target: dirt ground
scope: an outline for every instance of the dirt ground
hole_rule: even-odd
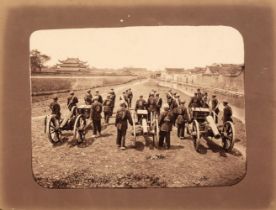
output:
[[[220,140],[209,140],[201,139],[200,153],[195,152],[192,140],[188,135],[184,140],[179,140],[176,135],[176,128],[174,128],[171,134],[171,150],[157,149],[152,146],[152,140],[139,137],[136,148],[132,147],[133,140],[131,125],[128,130],[126,143],[127,149],[123,151],[118,149],[116,145],[116,129],[114,125],[114,118],[111,119],[111,123],[107,126],[105,126],[101,137],[96,138],[92,138],[92,130],[86,136],[86,141],[79,145],[72,139],[72,132],[63,132],[63,143],[58,145],[53,146],[48,140],[44,131],[43,117],[49,112],[49,105],[51,100],[45,97],[42,101],[32,103],[32,160],[33,174],[34,178],[39,185],[49,188],[85,188],[102,187],[133,188],[156,187],[179,187],[234,185],[242,179],[246,172],[246,146],[245,125],[239,121],[234,120],[236,131],[236,142],[232,153],[227,153],[222,149]],[[165,99],[165,94],[169,88],[159,86],[154,82],[150,80],[144,80],[139,82],[132,82],[124,85],[114,86],[117,97],[127,88],[132,88],[134,95],[134,103],[141,93],[147,98],[149,92],[154,88],[160,93],[162,98]],[[68,94],[60,94],[60,101],[62,108],[62,113],[66,113],[65,100]],[[85,91],[80,91],[75,93],[82,102]],[[109,87],[98,88],[102,94],[108,91]],[[179,92],[182,98],[189,102],[189,97]],[[118,99],[116,104],[115,111],[118,107]]]

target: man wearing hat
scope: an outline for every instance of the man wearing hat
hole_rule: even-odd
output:
[[[128,127],[128,123],[132,125],[133,125],[132,117],[131,116],[130,112],[127,108],[126,104],[123,102],[120,103],[120,107],[118,110],[116,114],[115,121],[115,125],[117,128],[117,134],[116,143],[118,147],[123,150],[125,149],[125,142],[126,134]]]
[[[92,121],[93,127],[93,137],[94,137],[98,134],[100,137],[101,135],[101,118],[102,118],[101,114],[102,110],[102,105],[99,101],[98,102],[99,98],[98,96],[95,96],[93,100],[93,105],[92,103],[90,117]]]
[[[205,108],[209,108],[209,103],[208,94],[206,91],[203,95],[202,100],[202,107]]]
[[[95,96],[98,96],[98,102],[102,104],[103,103],[103,99],[98,90],[96,90]]]
[[[137,112],[137,110],[146,110],[147,108],[147,102],[143,99],[143,95],[140,95],[139,99],[136,101],[135,111]],[[142,115],[138,115],[138,122],[141,122],[142,117],[143,117]]]
[[[167,93],[166,98],[167,96],[167,103],[168,101],[172,96],[172,89],[170,89]]]
[[[132,104],[133,94],[131,88],[128,89],[127,98],[128,96],[128,101],[129,103],[128,102],[130,108]]]
[[[215,122],[217,125],[218,121],[218,117],[219,111],[220,113],[218,106],[219,108],[219,103],[216,97],[216,95],[212,95],[211,106],[213,107],[211,107],[213,112],[214,112],[216,116],[214,116]]]
[[[79,99],[75,96],[73,90],[72,92],[71,90],[70,95],[67,99],[67,105],[69,110],[71,111],[72,107],[77,106],[78,100]]]
[[[169,109],[172,110],[174,110],[177,106],[177,104],[173,94],[171,95],[167,95],[167,104],[169,105]]]
[[[128,100],[127,93],[125,90],[120,97],[119,100],[120,98],[120,103],[123,102],[128,106]]]
[[[175,120],[174,121],[174,116],[173,112],[169,110],[169,108],[168,104],[165,104],[164,106],[164,110],[159,117],[159,123],[158,123],[160,128],[159,141],[159,146],[160,148],[164,146],[164,141],[166,142],[166,146],[168,150],[170,147],[170,132],[172,131],[172,127]]]
[[[176,120],[177,128],[177,135],[180,139],[184,139],[185,133],[184,135],[185,128],[185,124],[190,121],[190,119],[187,108],[185,106],[185,101],[183,100],[180,101],[180,105],[177,109],[177,116]]]
[[[197,92],[197,96],[199,100],[200,101],[201,101],[203,96],[201,91],[198,87]]]
[[[104,119],[106,124],[110,123],[109,122],[109,119],[112,114],[112,106],[111,95],[107,95],[107,98],[104,100],[103,105]]]
[[[162,106],[163,100],[162,102],[162,98],[160,98],[159,93],[156,93],[155,97],[156,103],[156,113],[158,117],[160,115],[160,111]]]
[[[223,101],[223,107],[224,105],[223,114],[223,119],[222,117],[223,123],[224,123],[228,121],[233,122],[232,115],[232,108],[229,106],[227,101]]]
[[[115,105],[116,95],[113,88],[111,88],[109,94],[110,94],[111,104],[111,116],[112,116],[114,109]]]
[[[195,107],[199,107],[200,102],[199,101],[198,94],[196,93],[194,93],[194,95],[191,99],[188,106],[190,108]]]
[[[53,96],[53,100],[50,104],[51,114],[54,115],[55,115],[55,126],[58,127],[60,118],[61,117],[61,113],[60,111],[61,109],[59,103],[56,101],[58,101],[58,97],[55,95]]]
[[[148,115],[148,119],[150,119],[151,113],[153,116],[156,111],[157,104],[156,102],[156,98],[155,100],[154,95],[152,92],[149,96],[147,104]]]
[[[90,88],[88,91],[87,89],[87,93],[85,95],[84,100],[86,105],[91,105],[92,103],[92,96]]]

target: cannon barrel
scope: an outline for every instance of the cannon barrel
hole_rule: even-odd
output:
[[[206,119],[213,133],[215,138],[220,138],[220,134],[216,125],[213,118],[214,117],[208,116],[207,115]]]
[[[147,134],[148,130],[147,120],[146,119],[142,119],[142,129],[144,134]]]

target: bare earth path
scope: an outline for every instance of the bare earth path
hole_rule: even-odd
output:
[[[201,153],[195,152],[192,140],[188,137],[183,140],[179,140],[176,136],[176,130],[174,129],[171,135],[171,143],[172,145],[170,150],[160,150],[153,148],[151,139],[146,140],[142,137],[138,137],[137,148],[130,147],[133,139],[131,135],[131,127],[128,131],[127,138],[127,149],[124,151],[118,150],[115,143],[116,131],[114,124],[114,118],[111,119],[111,124],[106,127],[103,132],[103,136],[98,138],[92,138],[92,131],[87,134],[85,142],[80,145],[76,145],[70,132],[63,132],[64,143],[60,145],[54,146],[49,142],[46,136],[43,132],[43,116],[49,112],[48,107],[51,100],[45,100],[40,102],[36,102],[32,104],[32,144],[33,148],[32,159],[33,174],[36,181],[42,186],[52,188],[79,188],[102,187],[167,187],[204,186],[233,185],[243,178],[246,172],[246,156],[245,147],[246,143],[245,134],[245,126],[241,122],[235,121],[237,133],[237,138],[234,150],[230,153],[225,153],[221,147],[221,141],[217,140],[207,140],[202,139]],[[157,89],[164,100],[167,88],[158,86],[157,84],[148,80],[140,81],[115,87],[115,91],[118,97],[126,88],[132,88],[134,95],[134,102],[141,93],[146,97],[152,88]],[[66,94],[62,94],[60,100],[62,107],[62,113],[66,112],[65,104]],[[83,99],[84,91],[75,93],[80,98],[80,102]],[[109,88],[98,88],[102,93],[107,91]],[[188,101],[190,99],[183,94],[180,96]]]

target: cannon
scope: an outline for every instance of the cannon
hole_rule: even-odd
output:
[[[91,105],[82,105],[78,106],[72,107],[71,111],[66,115],[64,119],[58,119],[56,115],[53,114],[45,116],[44,123],[45,128],[44,131],[47,135],[48,139],[52,144],[55,144],[62,141],[61,140],[62,131],[73,131],[73,139],[76,139],[78,143],[80,143],[84,141],[86,132],[90,124],[91,123],[88,123],[89,116],[90,118]]]
[[[214,117],[217,115],[213,115],[208,108],[194,107],[190,108],[191,124],[191,129],[189,129],[189,132],[193,139],[194,143],[195,150],[198,151],[199,149],[200,141],[201,137],[210,137],[222,141],[223,149],[230,153],[232,149],[233,149],[235,140],[235,130],[234,125],[232,122],[228,121],[226,122],[222,125],[217,125],[215,122]]]
[[[132,112],[133,126],[133,130],[132,134],[134,137],[134,143],[136,143],[137,137],[140,136],[144,136],[145,138],[150,137],[152,137],[153,141],[153,145],[158,148],[159,134],[158,118],[157,115],[151,111],[150,116],[148,120],[148,111],[146,110],[137,110],[136,112]]]

